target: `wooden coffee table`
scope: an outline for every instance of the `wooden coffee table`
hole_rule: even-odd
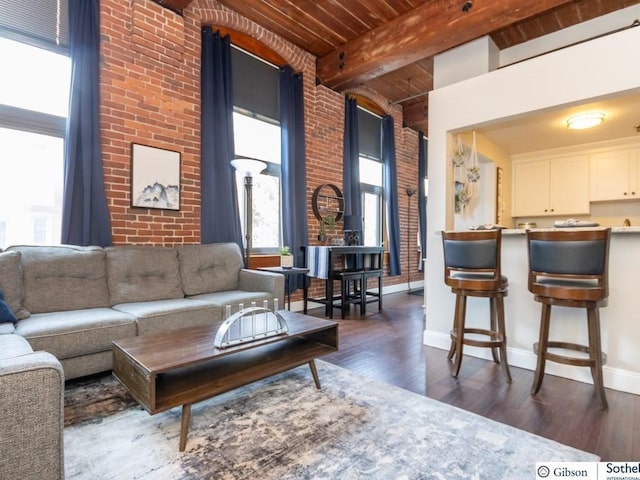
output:
[[[125,339],[113,342],[113,374],[139,403],[152,415],[182,405],[181,431],[179,449],[184,452],[189,427],[192,404],[267,377],[308,363],[317,389],[320,385],[314,359],[338,349],[338,328],[336,322],[281,310],[290,330],[287,334],[222,349],[214,348],[214,340],[219,324],[214,326],[183,329]]]

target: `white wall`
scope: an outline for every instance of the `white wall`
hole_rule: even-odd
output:
[[[490,122],[564,105],[579,103],[596,98],[640,89],[640,62],[632,60],[633,45],[640,45],[640,28],[634,28],[564,49],[432,91],[429,98],[429,184],[427,247],[430,253],[427,259],[425,272],[426,320],[425,343],[437,343],[432,339],[448,335],[453,317],[454,297],[442,281],[443,265],[441,239],[435,232],[453,227],[453,194],[451,153],[454,143],[453,133],[474,128]],[[640,375],[640,347],[632,358],[618,359],[610,357],[614,367],[619,368],[637,381]],[[507,324],[518,325],[518,308],[539,308],[538,304],[533,303],[526,306],[511,303],[511,294],[507,299]],[[629,321],[626,327],[636,338],[640,333],[640,322],[634,321],[640,308],[637,300],[635,305],[629,305]],[[512,337],[514,344],[531,345],[536,338],[530,338],[531,328],[518,328]],[[522,279],[510,279],[511,288],[523,288]],[[468,314],[473,317],[485,312],[470,306]],[[612,298],[611,302],[620,301]]]
[[[489,36],[485,36],[447,51],[434,57],[434,89],[440,88],[457,82],[461,80],[483,74],[496,69],[500,64],[500,52],[494,42]]]

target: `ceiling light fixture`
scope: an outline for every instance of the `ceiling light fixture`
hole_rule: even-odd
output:
[[[586,129],[601,125],[603,123],[606,116],[603,112],[588,112],[586,113],[578,114],[571,117],[566,121],[567,127],[571,129]]]

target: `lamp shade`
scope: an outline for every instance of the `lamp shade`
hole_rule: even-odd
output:
[[[255,159],[247,158],[237,158],[231,161],[232,166],[245,177],[253,177],[259,175],[267,166],[267,164],[261,161]]]

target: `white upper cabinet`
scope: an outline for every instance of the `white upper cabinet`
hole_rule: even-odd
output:
[[[630,149],[621,149],[591,154],[591,178],[590,193],[592,201],[620,200],[631,199],[640,199],[640,147]]]
[[[514,217],[540,216],[559,216],[589,214],[589,155],[576,155],[518,162],[513,162],[513,209],[512,213]]]

